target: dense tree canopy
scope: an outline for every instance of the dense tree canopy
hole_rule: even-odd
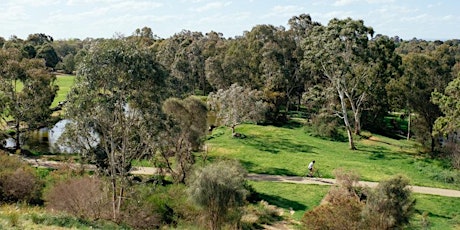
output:
[[[111,177],[113,200],[113,217],[116,219],[120,210],[125,187],[132,160],[141,158],[146,155],[152,155],[160,116],[162,102],[165,98],[165,82],[167,75],[163,69],[156,61],[154,54],[143,48],[137,46],[133,43],[120,38],[97,43],[90,49],[81,66],[74,86],[68,96],[68,103],[66,107],[66,117],[70,120],[67,137],[71,142],[86,158],[98,164],[103,173]]]
[[[15,139],[15,147],[20,149],[20,140],[21,126],[25,125],[28,129],[35,129],[41,126],[45,126],[52,111],[50,108],[56,94],[58,87],[54,83],[56,77],[47,71],[43,60],[37,59],[28,59],[22,57],[20,50],[12,48],[0,50],[0,99],[2,103],[0,114],[3,120],[10,116],[14,119],[16,136]]]

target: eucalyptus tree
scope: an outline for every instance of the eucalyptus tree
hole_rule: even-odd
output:
[[[157,56],[160,63],[164,65],[171,73],[171,80],[177,87],[178,97],[192,94],[202,85],[205,78],[205,60],[203,54],[202,55],[203,50],[201,41],[204,37],[201,33],[184,30],[185,31],[180,32],[167,39],[160,41],[157,48],[158,50]]]
[[[435,135],[438,134],[448,135],[458,131],[460,128],[460,73],[457,78],[450,82],[443,92],[435,91],[432,93],[432,97],[431,99],[434,104],[439,106],[440,109],[443,113],[443,115],[437,118],[435,122],[433,131]]]
[[[392,83],[393,88],[389,90],[396,91],[402,98],[408,108],[417,115],[419,124],[417,129],[414,130],[419,133],[418,138],[424,144],[429,143],[430,150],[434,152],[436,143],[434,135],[432,137],[434,121],[442,114],[438,106],[430,102],[431,94],[434,90],[443,91],[450,79],[444,75],[440,63],[435,59],[426,54],[419,54],[411,53],[403,57],[403,64],[404,74],[400,79]]]
[[[353,127],[348,116],[349,111],[353,112],[355,123],[355,132],[360,132],[360,117],[363,107],[363,103],[366,98],[366,90],[370,90],[369,83],[369,78],[372,67],[372,63],[368,53],[368,43],[369,37],[373,35],[373,29],[365,26],[362,20],[354,20],[348,18],[344,20],[332,19],[327,26],[316,26],[305,40],[303,47],[305,51],[304,62],[304,67],[314,69],[324,76],[330,86],[334,88],[340,103],[340,109],[334,113],[344,121],[348,137],[350,149],[356,149],[353,139]]]
[[[393,39],[383,35],[376,35],[373,39],[369,41],[369,55],[371,56],[373,64],[369,78],[371,82],[370,86],[372,89],[367,91],[367,98],[365,102],[365,109],[363,110],[362,121],[363,125],[368,128],[381,129],[384,125],[384,118],[392,109],[391,96],[387,90],[390,81],[398,80],[401,76],[403,72],[401,67],[402,63],[402,59],[395,51],[396,45]]]
[[[40,59],[27,59],[22,57],[22,53],[18,49],[10,48],[10,49],[0,49],[0,95],[3,104],[0,114],[4,120],[9,117],[13,118],[15,126],[15,148],[20,149],[20,139],[21,127],[26,127],[30,129],[34,129],[46,124],[52,112],[50,108],[56,94],[58,87],[54,82],[56,78],[46,68],[44,61]]]
[[[446,139],[445,148],[449,154],[453,167],[460,169],[460,150],[458,141],[458,132],[460,128],[460,73],[457,78],[450,82],[443,92],[436,91],[432,93],[432,97],[431,99],[434,104],[438,105],[443,114],[443,115],[437,118],[434,124],[433,133],[434,136],[442,135]]]
[[[128,184],[128,173],[131,167],[132,160],[148,156],[152,156],[161,123],[161,105],[166,96],[165,89],[165,81],[168,75],[161,65],[156,62],[155,54],[144,47],[139,47],[133,42],[122,38],[98,41],[90,48],[77,73],[74,85],[69,93],[65,109],[66,117],[70,120],[64,135],[75,151],[79,152],[85,159],[91,162],[98,162],[99,171],[109,177],[111,183],[113,218],[117,219],[122,205],[125,191]]]
[[[264,121],[265,111],[267,110],[267,106],[265,102],[262,101],[262,91],[252,90],[249,88],[245,88],[234,83],[230,88],[225,90],[221,89],[214,93],[210,93],[207,100],[210,110],[216,112],[216,119],[218,123],[231,128],[233,137],[236,135],[234,127],[244,122],[257,122]]]
[[[182,100],[177,98],[168,98],[164,103],[162,108],[168,118],[165,123],[164,131],[160,132],[159,145],[159,151],[160,157],[158,157],[160,165],[164,165],[168,173],[173,178],[174,182],[180,183],[184,183],[190,174],[195,161],[194,152],[200,151],[204,141],[207,129],[207,108],[205,103],[198,98],[191,96]]]

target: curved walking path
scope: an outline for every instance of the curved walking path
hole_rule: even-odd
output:
[[[285,176],[262,174],[248,174],[247,178],[250,180],[259,181],[265,181],[284,182],[302,184],[309,184],[328,185],[332,185],[336,183],[336,179],[320,178],[315,178],[292,176]],[[446,189],[418,186],[410,186],[413,192],[417,193],[435,195],[451,197],[460,197],[460,190]],[[377,182],[359,181],[360,185],[371,187],[375,187],[379,184]]]
[[[322,178],[314,178],[294,176],[286,176],[263,174],[248,174],[247,179],[255,181],[264,181],[283,182],[301,184],[309,184],[328,185],[332,185],[336,183],[336,179]],[[410,186],[413,192],[417,193],[435,195],[450,197],[460,197],[460,190],[446,189],[418,186]],[[57,168],[62,165],[67,163],[37,159],[22,158],[26,161],[33,166],[38,167]],[[130,173],[137,175],[152,175],[158,172],[154,167],[133,167]],[[86,170],[95,170],[95,165],[70,164],[74,167],[82,167]],[[373,187],[377,186],[378,182],[359,181],[359,184],[365,186]]]

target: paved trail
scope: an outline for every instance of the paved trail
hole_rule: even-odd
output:
[[[335,179],[319,178],[313,178],[293,176],[281,176],[277,175],[257,174],[249,174],[247,178],[250,180],[259,181],[268,181],[283,182],[303,184],[311,184],[328,185],[332,185],[336,183]],[[416,186],[411,186],[412,191],[416,193],[436,195],[450,197],[460,197],[460,190],[445,189],[428,187]],[[377,186],[377,182],[360,181],[359,184],[366,186],[373,187]]]
[[[335,179],[319,178],[313,178],[294,176],[282,176],[278,175],[258,174],[248,174],[247,179],[255,181],[265,181],[282,182],[302,184],[332,185],[336,183]],[[429,187],[415,186],[411,186],[413,192],[417,193],[426,194],[436,195],[450,197],[460,197],[460,191],[451,189],[445,189]],[[36,167],[40,167],[57,168],[64,163],[53,161],[49,161],[37,159],[33,159],[23,158],[32,165]],[[152,167],[133,167],[130,173],[140,175],[152,175],[156,173],[156,169]],[[359,184],[366,186],[373,187],[377,186],[377,182],[360,181]],[[96,166],[92,165],[82,165],[87,170],[94,170]],[[80,165],[76,164],[72,164],[73,167],[83,167]]]

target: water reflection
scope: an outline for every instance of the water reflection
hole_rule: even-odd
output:
[[[47,128],[42,128],[36,131],[29,132],[21,136],[21,144],[23,148],[28,149],[32,151],[46,152],[55,153],[70,153],[74,152],[71,148],[60,143],[58,141],[65,129],[65,126],[71,121],[64,119],[56,123],[51,129]],[[6,148],[15,148],[15,142],[13,138],[6,138],[4,146]]]

